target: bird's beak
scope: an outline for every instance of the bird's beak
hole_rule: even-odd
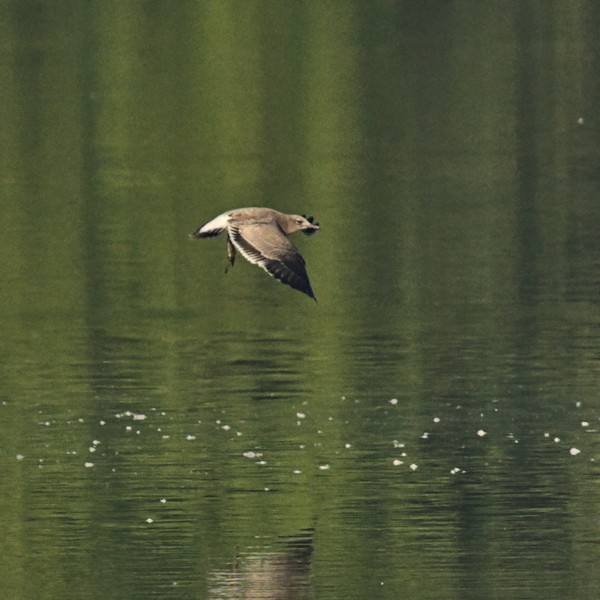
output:
[[[304,217],[310,224],[309,226],[302,229],[303,233],[307,235],[311,235],[315,233],[316,231],[320,229],[319,224],[318,222],[314,221],[314,217],[310,216],[307,216],[303,215]]]

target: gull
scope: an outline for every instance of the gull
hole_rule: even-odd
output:
[[[228,263],[225,273],[234,263],[237,250],[252,264],[256,264],[273,277],[316,300],[308,277],[304,260],[297,248],[287,240],[287,236],[297,231],[310,235],[319,230],[319,224],[310,216],[287,214],[268,208],[249,207],[231,210],[223,213],[199,227],[191,234],[192,238],[198,239],[217,236],[225,230],[227,235]]]

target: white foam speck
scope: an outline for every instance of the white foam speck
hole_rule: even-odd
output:
[[[247,451],[243,453],[243,456],[247,458],[258,458],[262,457],[262,453],[251,451]]]

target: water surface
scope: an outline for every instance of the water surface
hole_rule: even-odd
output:
[[[600,50],[592,25],[599,14],[595,3],[432,3],[292,2],[69,3],[3,2],[0,80],[2,209],[0,323],[1,596],[9,598],[561,598],[596,599],[598,587],[600,408],[598,359],[600,311],[598,67]],[[188,232],[227,208],[257,205],[315,215],[322,227],[318,235],[293,237],[306,259],[318,304],[240,260],[227,275],[225,239],[189,242]]]

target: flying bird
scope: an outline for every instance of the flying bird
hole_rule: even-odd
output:
[[[310,235],[319,230],[319,224],[310,216],[287,214],[268,208],[251,207],[232,210],[223,213],[198,228],[191,234],[192,238],[198,239],[217,236],[225,230],[227,237],[228,260],[229,264],[225,271],[234,264],[237,250],[252,264],[256,264],[276,279],[306,294],[316,301],[308,276],[304,260],[297,248],[287,240],[287,236],[297,231]]]

